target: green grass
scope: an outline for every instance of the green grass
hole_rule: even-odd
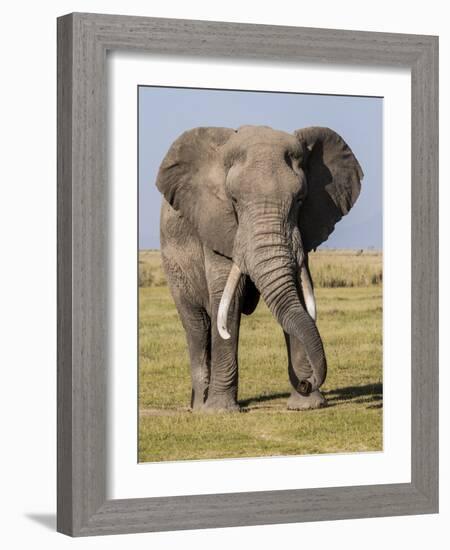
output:
[[[336,273],[345,268],[348,278],[345,285],[316,288],[318,311],[318,326],[323,339],[328,361],[328,376],[323,389],[330,405],[324,409],[302,412],[288,411],[285,407],[290,390],[287,373],[287,359],[282,331],[262,302],[252,316],[243,316],[240,343],[239,401],[245,412],[229,414],[209,414],[193,413],[188,410],[190,398],[190,372],[184,333],[167,287],[161,284],[141,287],[139,327],[140,341],[139,404],[140,411],[139,436],[139,461],[150,461],[347,452],[382,450],[382,289],[381,282],[355,285],[355,272],[381,272],[381,256],[375,253],[356,256],[354,252],[320,252],[319,264],[336,266]],[[156,281],[160,272],[158,252],[146,252],[147,257],[140,260],[152,261]],[[356,257],[357,270],[344,262],[346,255]],[[311,269],[320,272],[316,254],[311,256]],[[365,268],[361,259],[370,257]]]

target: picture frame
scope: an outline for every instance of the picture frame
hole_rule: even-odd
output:
[[[75,13],[58,18],[58,385],[57,531],[73,536],[238,526],[431,513],[438,512],[438,37],[431,36],[138,17]],[[107,500],[107,456],[106,433],[108,342],[108,200],[107,155],[106,147],[107,103],[106,52],[113,50],[131,50],[156,54],[229,57],[261,60],[404,67],[411,69],[412,226],[411,231],[411,482],[376,485]]]

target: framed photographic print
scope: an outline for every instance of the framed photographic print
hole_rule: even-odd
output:
[[[58,530],[73,536],[334,519],[437,512],[437,431],[437,37],[71,13],[58,22]]]
[[[139,460],[148,461],[309,454],[382,450],[382,98],[213,89],[140,86],[138,91],[139,207]],[[302,313],[304,306],[294,301],[285,312],[278,313],[287,292],[289,258],[298,252],[300,265],[292,270],[292,287],[300,277],[301,295],[309,317],[316,319],[326,341],[320,344],[321,333],[313,332],[319,346],[328,351],[310,368],[303,342],[277,330],[271,311],[285,324],[291,307]],[[328,227],[345,215],[337,205],[326,212],[333,184],[325,173],[324,192],[319,194],[319,166],[324,162],[337,173],[349,170],[348,198],[356,207],[323,244],[318,244],[328,233],[320,224]],[[216,191],[204,199],[193,187],[178,205],[177,193],[186,193],[182,188],[174,190],[184,175],[172,179],[174,154],[182,167],[206,172],[225,163],[232,164],[208,182]],[[249,239],[241,261],[241,302],[234,317],[227,315],[229,342],[221,335],[220,307],[226,279],[239,260],[239,251]],[[202,260],[209,249],[232,248],[224,236],[230,224],[240,228],[232,235],[234,251]],[[287,411],[325,408],[305,424]],[[303,375],[307,387],[309,376],[318,378],[317,387],[299,394]],[[248,415],[201,415],[193,412],[222,412],[239,409]],[[299,157],[302,169],[286,159],[292,146]],[[214,156],[208,148],[215,137],[223,141]],[[225,198],[214,201],[223,185],[223,195],[234,193],[229,206]],[[192,231],[191,224],[209,228],[202,236]],[[311,145],[302,146],[302,136],[311,133]],[[323,137],[329,151],[318,156]],[[242,182],[246,177],[253,183],[244,191]],[[162,202],[159,188],[172,202]],[[333,154],[335,169],[324,156]],[[230,160],[245,154],[245,163]],[[342,407],[342,414],[335,418],[335,406]],[[200,200],[205,200],[204,209],[197,210]],[[353,153],[340,136],[352,144]],[[290,226],[290,216],[300,219]],[[305,128],[296,132],[293,123]],[[314,198],[306,186],[317,193]]]

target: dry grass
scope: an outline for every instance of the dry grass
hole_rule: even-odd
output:
[[[313,280],[316,287],[332,288],[377,286],[382,284],[382,256],[380,252],[367,250],[320,250],[310,254],[310,263]],[[142,250],[139,255],[139,287],[165,286],[166,282],[161,265],[159,250]]]
[[[139,287],[154,287],[167,286],[167,284],[161,263],[160,250],[141,250],[139,253]]]
[[[363,250],[358,251],[352,250],[321,250],[310,254],[310,261],[312,278],[316,287],[332,288],[353,287],[365,287],[382,285],[382,257],[381,253],[377,251]]]

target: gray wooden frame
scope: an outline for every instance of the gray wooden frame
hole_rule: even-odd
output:
[[[75,13],[58,18],[58,435],[57,530],[75,536],[282,523],[381,516],[435,513],[438,509],[438,37],[428,36],[364,32]],[[312,489],[116,500],[106,499],[106,388],[108,327],[107,278],[108,226],[108,185],[106,167],[106,51],[126,49],[159,54],[202,56],[344,64],[384,65],[410,68],[412,76],[412,424],[412,483]]]

